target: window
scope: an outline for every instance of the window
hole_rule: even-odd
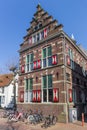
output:
[[[4,104],[5,102],[5,96],[1,96],[1,104]]]
[[[77,89],[73,88],[72,97],[73,95],[73,102],[76,103],[77,101],[77,97],[76,90]]]
[[[69,81],[70,81],[70,74],[68,73],[66,73],[66,80]]]
[[[53,93],[52,80],[52,75],[46,75],[48,76],[43,76],[42,79],[42,91],[43,95],[42,93],[43,97],[43,102],[52,102],[53,100]]]
[[[42,53],[42,67],[44,68],[45,67],[52,66],[52,50],[51,46],[47,46],[49,47],[43,48]]]
[[[25,82],[25,102],[32,102],[32,98],[33,86],[33,79],[31,77],[30,79],[26,79]]]
[[[73,52],[69,47],[68,53],[70,60],[70,65],[72,69],[76,68],[74,66],[74,57]]]
[[[32,71],[33,69],[33,53],[32,53],[26,56],[26,71],[29,72],[27,71]]]
[[[4,87],[2,87],[2,93],[4,93]]]

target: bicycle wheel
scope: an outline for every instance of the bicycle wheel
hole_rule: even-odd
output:
[[[55,115],[53,118],[52,124],[55,125],[57,121],[57,117]]]

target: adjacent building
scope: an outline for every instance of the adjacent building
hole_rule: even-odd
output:
[[[18,99],[18,104],[17,102],[18,107],[22,107],[25,109],[41,109],[45,115],[56,113],[54,114],[58,115],[58,121],[62,122],[69,121],[68,116],[69,118],[69,112],[70,108],[77,108],[77,116],[80,117],[82,112],[87,113],[87,55],[77,46],[76,41],[72,38],[69,37],[63,30],[63,25],[58,23],[58,21],[56,20],[45,11],[44,10],[40,5],[37,5],[37,10],[33,17],[31,22],[30,23],[30,28],[27,29],[27,33],[22,44],[20,44],[20,48],[19,52],[20,58],[20,71],[19,78]]]
[[[14,78],[13,74],[9,73],[11,74],[6,74],[0,75],[0,107],[3,108],[13,108],[14,106]],[[17,99],[18,87],[18,83],[15,83],[16,91],[16,97]],[[15,77],[16,80],[18,80],[18,73]]]

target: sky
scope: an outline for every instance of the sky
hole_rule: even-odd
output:
[[[87,0],[0,0],[0,49],[0,73],[6,73],[7,69],[7,65],[19,59],[19,55],[18,51],[20,48],[20,44],[23,43],[23,38],[27,33],[26,28],[27,30],[30,26],[30,23],[32,19],[34,14],[36,11],[36,7],[39,2],[43,9],[49,13],[49,15],[52,15],[54,20],[55,19],[59,21],[58,22],[59,24],[63,24],[63,30],[70,36],[73,34],[76,41],[77,41],[77,45],[80,44],[84,47],[83,48],[87,49]]]

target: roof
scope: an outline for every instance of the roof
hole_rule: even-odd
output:
[[[0,75],[0,87],[3,87],[8,86],[13,79],[13,74],[11,72],[10,74],[6,74]]]

